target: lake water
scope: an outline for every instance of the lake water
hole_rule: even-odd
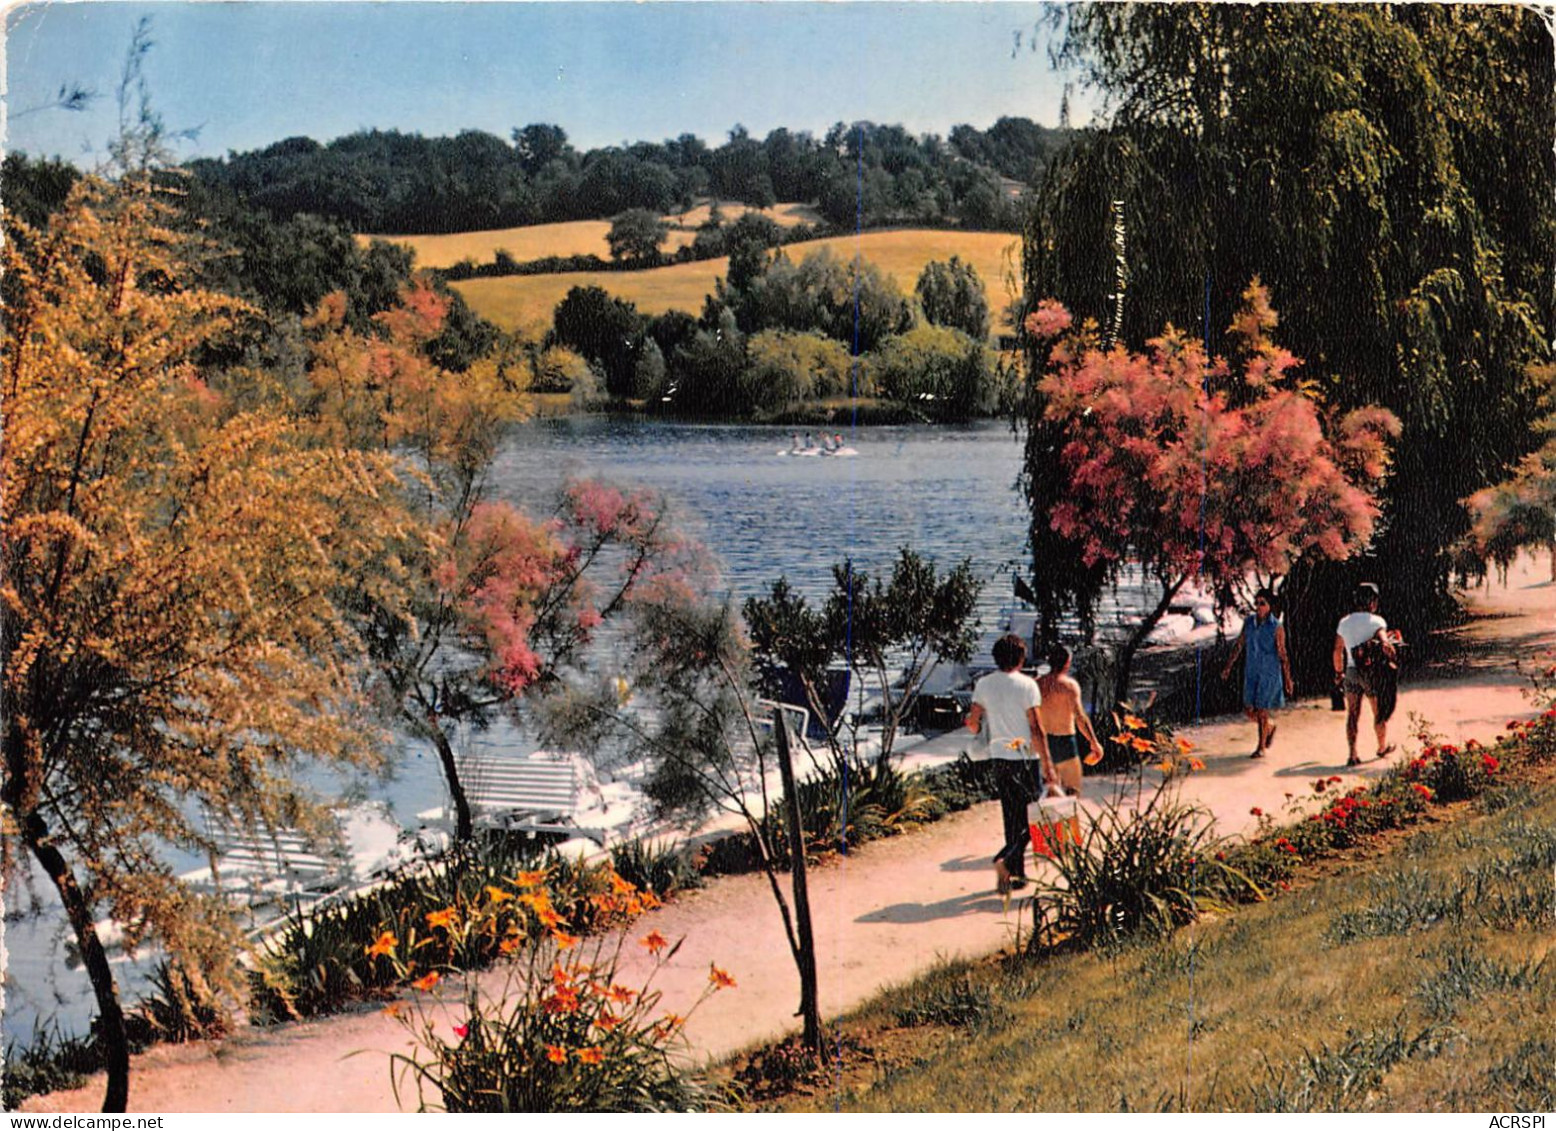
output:
[[[980,576],[992,579],[1023,563],[1027,514],[1015,485],[1023,444],[1006,424],[986,422],[960,427],[876,427],[845,434],[845,442],[860,452],[856,458],[778,456],[790,445],[791,429],[732,425],[693,425],[589,416],[539,421],[526,426],[495,462],[494,475],[499,493],[524,502],[540,501],[566,476],[600,476],[622,484],[642,484],[665,493],[697,535],[723,560],[727,589],[738,598],[754,595],[782,573],[802,592],[817,594],[830,584],[832,565],[848,557],[872,573],[888,569],[900,546],[910,546],[946,565],[970,556]],[[1001,602],[1011,591],[1008,576],[998,585]]]
[[[901,546],[910,546],[946,567],[967,556],[986,584],[980,610],[986,629],[1009,601],[1012,569],[1023,569],[1027,512],[1015,485],[1021,462],[1022,442],[1004,423],[985,422],[959,427],[878,427],[844,431],[845,441],[860,453],[852,458],[783,456],[793,429],[736,425],[702,425],[601,417],[541,419],[521,427],[498,455],[493,471],[494,494],[522,504],[542,505],[567,478],[602,477],[620,486],[645,486],[665,495],[685,528],[714,551],[721,563],[714,590],[738,600],[761,593],[780,574],[814,600],[831,584],[831,567],[846,558],[875,575],[886,573]],[[26,1042],[38,1018],[56,1016],[65,1031],[83,1031],[92,1010],[85,975],[64,967],[53,892],[40,878],[36,890],[46,915],[8,923],[3,1037]],[[430,753],[409,743],[400,753],[392,780],[362,785],[370,797],[386,801],[401,824],[414,825],[415,814],[443,801],[439,769]],[[115,967],[126,999],[135,996],[136,970],[122,963]],[[178,856],[170,861],[181,871],[204,863]],[[14,888],[7,896],[8,914],[25,901]]]

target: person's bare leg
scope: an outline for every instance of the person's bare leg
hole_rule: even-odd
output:
[[[1066,792],[1078,794],[1080,792],[1083,774],[1080,758],[1071,758],[1055,764],[1055,770],[1061,785]]]
[[[1348,764],[1355,764],[1358,760],[1356,746],[1359,728],[1359,719],[1362,697],[1359,692],[1345,691],[1346,712],[1346,734],[1348,746]]]
[[[1381,758],[1387,756],[1391,751],[1387,743],[1386,733],[1387,727],[1386,721],[1379,721],[1377,713],[1377,701],[1375,696],[1367,696],[1371,708],[1377,744],[1377,756]]]

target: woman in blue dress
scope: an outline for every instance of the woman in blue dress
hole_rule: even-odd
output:
[[[1257,726],[1257,746],[1251,757],[1262,758],[1272,742],[1276,728],[1270,717],[1271,712],[1284,706],[1286,698],[1293,690],[1282,622],[1273,611],[1275,597],[1269,589],[1260,589],[1254,598],[1255,612],[1245,620],[1243,630],[1221,674],[1226,679],[1240,654],[1246,652],[1243,698],[1245,713]]]

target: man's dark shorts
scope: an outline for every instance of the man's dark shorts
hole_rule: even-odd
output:
[[[1056,766],[1066,761],[1080,757],[1080,736],[1074,733],[1063,735],[1047,735],[1048,750],[1052,761]]]

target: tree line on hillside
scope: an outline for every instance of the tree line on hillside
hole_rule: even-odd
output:
[[[449,137],[428,138],[391,130],[366,130],[325,143],[304,137],[289,138],[259,150],[188,162],[187,169],[209,189],[226,191],[282,220],[307,212],[338,221],[354,232],[432,234],[613,217],[632,208],[667,214],[711,195],[765,208],[779,201],[812,202],[828,223],[848,228],[896,223],[958,224],[978,229],[1017,230],[1021,218],[1002,179],[1032,185],[1068,133],[1019,118],[1002,118],[986,131],[959,124],[947,140],[934,135],[915,136],[899,125],[837,123],[822,136],[779,128],[759,141],[738,124],[717,148],[688,133],[671,140],[577,151],[559,126],[537,123],[513,130],[509,141],[474,129]]]

